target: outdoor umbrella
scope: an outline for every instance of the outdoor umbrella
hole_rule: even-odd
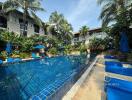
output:
[[[41,44],[37,45],[33,48],[38,49],[42,49],[46,47],[43,45],[39,45]]]
[[[12,47],[10,42],[8,42],[6,46],[6,51],[9,55],[11,53]]]
[[[125,32],[121,32],[120,47],[120,51],[123,52],[129,52],[129,49],[128,40],[127,36]]]

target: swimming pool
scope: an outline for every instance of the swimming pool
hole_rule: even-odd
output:
[[[87,64],[85,64],[86,60],[86,56],[84,55],[80,56],[60,56],[51,58],[47,58],[36,60],[26,62],[16,63],[14,64],[4,65],[0,67],[0,100],[21,100],[34,99],[38,98],[45,99],[52,94],[64,84],[68,79],[75,74],[82,68]]]

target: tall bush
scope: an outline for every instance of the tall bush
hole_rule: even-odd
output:
[[[103,39],[102,38],[98,38],[94,37],[95,38],[90,39],[89,45],[88,46],[91,51],[102,51],[107,49],[110,48],[110,42],[111,42],[109,38],[107,37]]]

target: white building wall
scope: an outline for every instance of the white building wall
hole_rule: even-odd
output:
[[[97,32],[93,33],[92,35],[87,34],[85,37],[85,39],[83,36],[79,36],[79,40],[78,41],[74,41],[75,38],[72,39],[72,45],[73,45],[78,42],[82,42],[85,41],[85,45],[88,45],[90,40],[90,39],[95,38],[102,38],[103,39],[108,35],[104,32],[95,33]]]
[[[20,35],[20,28],[19,19],[23,19],[23,16],[19,14],[15,13],[9,13],[9,15],[7,17],[7,30],[10,32],[14,32]],[[27,35],[28,37],[37,33],[34,32],[34,23],[32,19],[28,19],[28,24],[27,31]],[[44,33],[43,27],[42,29],[41,26],[38,34],[43,35]]]
[[[10,32],[16,32],[14,33],[20,34],[20,30],[19,19],[16,14],[10,13],[7,18],[7,28],[9,31]]]
[[[27,33],[28,38],[29,37],[35,34],[34,29],[34,23],[30,20],[28,20],[28,24]]]
[[[40,28],[39,33],[41,35],[45,34],[44,30],[41,26]]]
[[[102,38],[103,39],[108,35],[104,32],[100,32],[98,33],[93,33],[89,38],[89,39],[96,38]]]
[[[88,40],[89,35],[88,33],[85,37],[80,35],[78,39],[77,38],[73,38],[72,41],[72,45],[73,45],[78,42],[82,42],[85,41],[86,42],[87,38]],[[87,43],[85,43],[85,44],[86,44]]]

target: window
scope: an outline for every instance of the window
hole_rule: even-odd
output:
[[[39,27],[39,26],[34,24],[34,32],[39,33],[40,28]]]
[[[0,27],[5,28],[7,28],[7,19],[2,16],[0,16]]]
[[[19,19],[20,29],[20,34],[23,36],[27,36],[27,31],[28,23],[27,20],[25,25],[22,19]]]
[[[74,42],[78,42],[79,40],[79,34],[75,34],[74,37]]]
[[[19,19],[19,23],[24,23],[23,19]],[[26,24],[28,24],[28,21],[26,21]]]
[[[27,36],[27,24],[25,25],[22,23],[20,23],[20,34],[23,36]]]
[[[20,23],[20,30],[24,30],[24,28],[26,32],[27,30],[27,23],[25,26],[24,23]]]

